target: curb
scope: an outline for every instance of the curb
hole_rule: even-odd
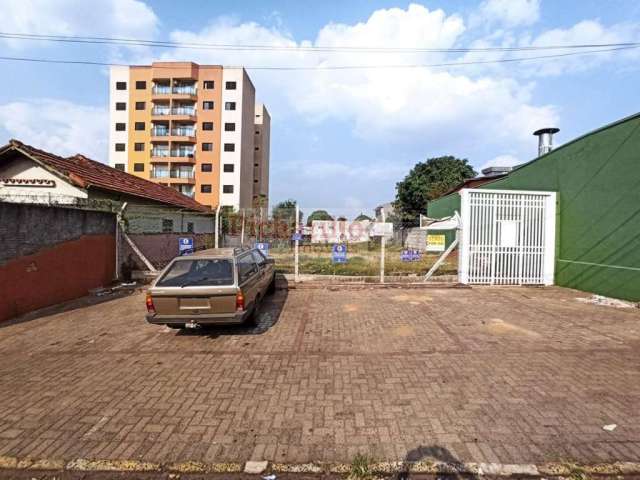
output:
[[[314,462],[306,463],[275,463],[250,461],[245,463],[224,462],[220,463],[207,463],[192,461],[164,464],[134,460],[101,460],[80,458],[67,461],[56,459],[37,459],[0,456],[0,470],[41,470],[97,472],[111,471],[116,472],[165,472],[191,474],[217,474],[246,472],[248,467],[256,475],[266,472],[281,473],[320,474],[348,474],[352,468],[351,464]],[[514,476],[542,477],[573,476],[577,474],[596,475],[640,475],[640,462],[621,462],[581,465],[572,463],[516,464],[482,463],[466,462],[454,463],[425,461],[417,462],[405,462],[399,461],[370,463],[369,468],[370,474],[387,475],[403,473],[454,475],[463,474],[505,477]],[[264,468],[260,471],[255,469],[256,464],[261,464]]]

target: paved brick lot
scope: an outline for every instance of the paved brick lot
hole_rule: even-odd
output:
[[[348,461],[358,452],[367,452],[380,460],[417,460],[430,455],[440,460],[515,463],[573,460],[586,463],[640,459],[640,311],[583,304],[575,299],[587,295],[566,289],[365,289],[344,291],[323,289],[279,290],[267,306],[256,329],[228,328],[189,334],[144,323],[144,296],[140,294],[0,328],[0,455],[57,459],[139,459],[156,462],[195,460],[206,462],[243,461],[252,458],[286,462],[321,461]],[[618,425],[612,433],[602,429],[606,424]]]

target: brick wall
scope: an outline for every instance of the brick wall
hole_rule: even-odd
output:
[[[0,321],[40,308],[87,295],[89,289],[109,284],[113,280],[115,269],[115,218],[113,214],[69,209],[18,204],[0,203],[0,293]]]

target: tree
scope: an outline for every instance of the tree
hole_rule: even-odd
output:
[[[451,156],[429,158],[426,162],[418,162],[404,179],[396,184],[397,193],[394,205],[399,217],[404,224],[417,225],[419,214],[426,214],[428,202],[440,196],[458,185],[467,179],[475,177],[476,173],[466,159],[461,159]]]
[[[368,216],[363,213],[360,213],[355,219],[355,221],[373,221],[371,217]]]
[[[274,220],[288,222],[286,223],[295,224],[295,212],[297,201],[290,199],[279,202],[273,207],[272,212],[272,216]],[[300,221],[304,213],[300,210],[299,215]]]
[[[339,221],[343,222],[347,221],[347,218],[343,216],[339,216],[337,219],[337,221]]]
[[[333,217],[325,210],[315,210],[308,216],[307,221],[307,226],[311,226],[313,221],[315,220],[319,220],[332,221]]]

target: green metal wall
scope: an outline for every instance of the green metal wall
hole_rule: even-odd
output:
[[[513,171],[509,176],[479,187],[485,189],[558,191],[558,207],[556,258],[556,284],[618,298],[640,301],[640,115],[635,115],[581,137]],[[460,197],[454,194],[429,203],[427,214],[431,217],[449,216],[459,207]]]

